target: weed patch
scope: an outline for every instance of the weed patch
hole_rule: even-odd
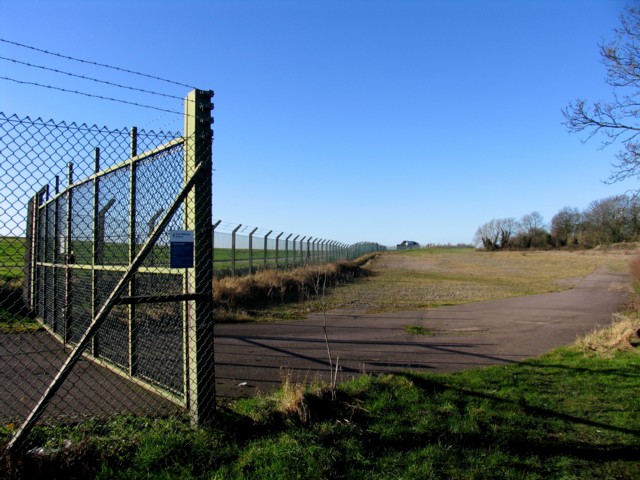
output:
[[[422,335],[429,336],[434,335],[434,332],[425,327],[421,326],[409,325],[410,326],[405,326],[404,328],[406,332],[412,335]]]

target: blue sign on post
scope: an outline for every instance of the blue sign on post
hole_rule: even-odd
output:
[[[170,231],[170,264],[171,268],[192,268],[194,261],[194,232],[187,230]]]

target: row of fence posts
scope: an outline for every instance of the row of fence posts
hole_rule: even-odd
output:
[[[299,235],[289,234],[283,239],[284,231],[272,237],[274,231],[270,230],[262,236],[262,245],[255,249],[256,232],[258,228],[253,228],[248,235],[248,248],[238,248],[238,232],[243,224],[236,225],[231,232],[231,248],[216,247],[216,229],[223,222],[219,220],[212,225],[212,234],[214,245],[214,273],[216,277],[232,276],[255,273],[258,269],[285,269],[312,264],[354,259],[367,253],[386,250],[387,248],[379,244],[371,242],[363,242],[353,245],[349,245],[337,241]],[[273,248],[269,248],[270,240],[276,244]],[[230,254],[221,254],[225,250],[230,250]]]

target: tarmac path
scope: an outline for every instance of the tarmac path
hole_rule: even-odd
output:
[[[629,298],[630,278],[627,274],[613,273],[603,268],[584,278],[571,290],[440,308],[407,312],[367,315],[341,311],[326,312],[326,332],[334,364],[338,357],[339,379],[343,380],[364,373],[376,373],[411,369],[432,372],[448,372],[516,362],[539,355],[559,346],[571,344],[579,337],[611,323],[613,314]],[[317,378],[328,380],[330,370],[322,314],[314,314],[301,321],[281,323],[241,324],[224,324],[216,326],[215,345],[217,391],[218,397],[232,397],[270,391],[282,384],[283,375],[289,376],[292,381],[309,382]],[[406,326],[422,327],[431,333],[426,335],[409,334]]]
[[[326,313],[326,335],[334,364],[338,360],[340,381],[366,373],[398,371],[409,369],[431,372],[449,372],[515,362],[544,353],[555,347],[570,344],[580,336],[612,322],[612,314],[629,298],[630,276],[600,269],[581,280],[575,288],[567,291],[417,311],[370,315],[344,311],[332,311]],[[301,321],[276,323],[220,324],[215,329],[216,388],[218,399],[271,391],[281,385],[283,376],[288,376],[291,381],[309,383],[318,377],[328,381],[330,372],[323,314],[314,314]],[[138,414],[166,415],[176,411],[175,405],[114,373],[82,358],[62,388],[47,407],[44,417],[73,420],[84,417],[106,416],[123,411]],[[0,335],[0,421],[20,423],[39,399],[69,353],[44,330],[33,334]],[[406,326],[426,328],[431,334],[419,335],[407,333]]]

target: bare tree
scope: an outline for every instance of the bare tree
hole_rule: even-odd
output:
[[[628,197],[623,195],[619,195],[592,202],[585,211],[584,216],[586,225],[585,230],[588,244],[593,245],[605,245],[624,241],[625,237],[624,233],[626,220],[625,215]]]
[[[564,207],[551,219],[551,234],[557,246],[566,246],[572,243],[577,243],[578,230],[581,219],[581,215],[577,208]]]
[[[545,226],[543,217],[539,212],[535,211],[525,215],[520,219],[518,237],[515,243],[519,246],[525,248],[537,247],[538,248],[547,246],[547,230]]]
[[[617,161],[613,164],[614,170],[608,180],[611,183],[634,177],[640,178],[640,145],[637,138],[640,133],[640,10],[634,7],[628,7],[620,17],[621,26],[615,29],[615,39],[609,42],[600,44],[600,53],[607,72],[606,81],[613,89],[611,101],[598,101],[590,105],[584,99],[578,99],[570,103],[563,111],[566,127],[571,132],[587,132],[586,141],[597,135],[603,136],[603,148],[619,141],[624,148],[616,155]]]
[[[510,244],[511,238],[517,227],[517,221],[513,218],[507,218],[503,219],[494,219],[482,225],[478,228],[474,237],[474,241],[476,245],[482,244],[485,250],[494,250],[507,248]]]
[[[485,250],[496,250],[498,247],[499,231],[497,228],[495,219],[494,219],[480,226],[477,230],[474,237],[474,242],[477,246],[482,245]]]
[[[516,232],[518,227],[518,223],[515,218],[509,217],[497,221],[497,225],[500,233],[500,246],[502,249],[510,247],[512,237]]]

